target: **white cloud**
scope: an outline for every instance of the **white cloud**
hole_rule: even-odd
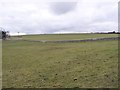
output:
[[[0,27],[2,27],[11,32],[12,33],[20,32],[23,33],[47,33],[66,32],[84,32],[101,31],[108,31],[117,30],[117,22],[118,16],[117,12],[118,6],[117,7],[118,1],[119,0],[69,0],[69,3],[68,0],[43,0],[1,0],[0,3]]]

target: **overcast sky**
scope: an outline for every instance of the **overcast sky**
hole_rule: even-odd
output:
[[[15,33],[17,32],[30,34],[35,33],[65,33],[84,32],[94,32],[113,31],[113,30],[117,31],[118,23],[118,0],[0,0],[0,27],[2,27],[8,31],[12,32],[10,33]]]

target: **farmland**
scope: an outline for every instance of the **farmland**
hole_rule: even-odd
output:
[[[105,41],[85,42],[69,43],[47,43],[33,42],[21,41],[8,40],[4,41],[3,42],[3,62],[2,60],[3,68],[3,79],[2,83],[4,88],[45,88],[43,87],[49,88],[58,87],[56,88],[63,87],[70,87],[68,88],[77,87],[84,88],[89,87],[93,88],[96,87],[100,88],[109,87],[113,88],[118,87],[118,42],[117,40]],[[88,35],[74,35],[69,35],[27,35],[22,37],[23,39],[34,40],[65,40],[82,39],[89,38],[108,37],[114,37],[118,35],[116,34],[98,34],[92,35],[94,34]]]

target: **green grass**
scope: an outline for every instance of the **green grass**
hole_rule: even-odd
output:
[[[15,41],[3,41],[3,88],[12,88],[10,87],[19,88],[27,88],[29,87],[34,88],[47,87],[45,88],[60,87],[77,87],[84,88],[88,87],[92,88],[97,87],[101,88],[106,87],[110,87],[112,88],[117,87],[118,79],[118,44],[117,40],[113,41],[86,42],[78,43],[43,43],[35,42]],[[50,36],[46,37],[47,38]]]
[[[107,37],[116,37],[119,35],[117,34],[46,34],[44,35],[26,35],[22,36],[23,39],[32,40],[73,40],[76,39],[74,40],[79,39],[94,38]]]

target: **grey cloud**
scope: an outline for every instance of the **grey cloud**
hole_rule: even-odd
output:
[[[77,4],[77,2],[53,2],[50,4],[50,8],[53,13],[58,14],[56,15],[64,14],[73,10],[74,10]]]

